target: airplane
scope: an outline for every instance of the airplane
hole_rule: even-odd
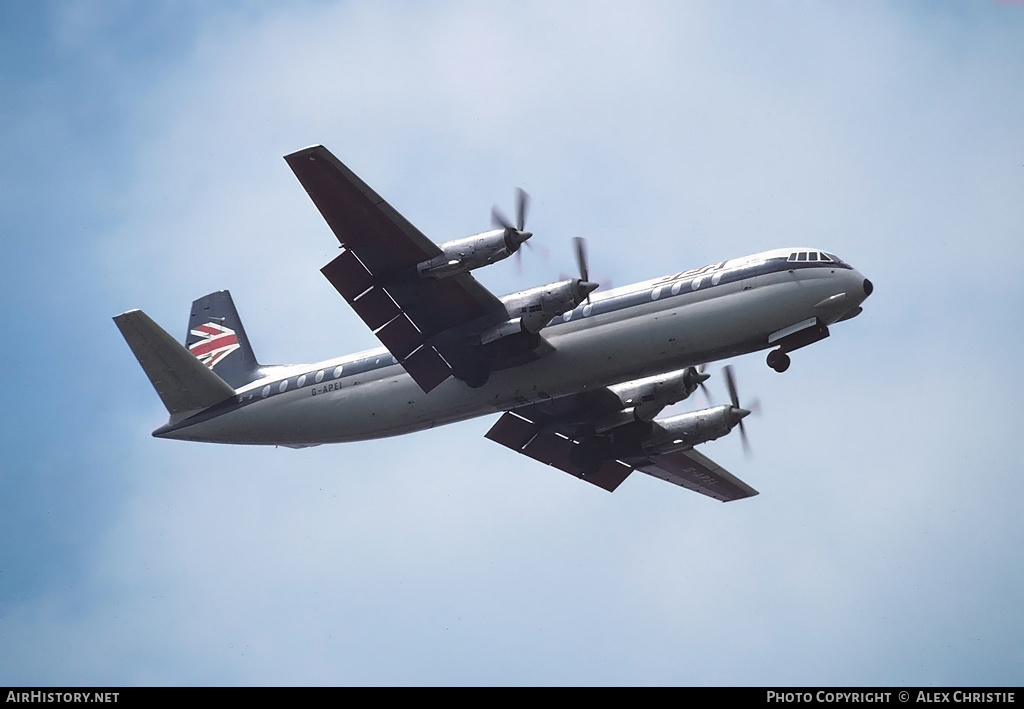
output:
[[[688,270],[600,293],[589,277],[583,240],[574,241],[580,276],[496,298],[470,272],[516,255],[532,234],[525,230],[527,195],[518,191],[515,224],[495,207],[493,230],[436,245],[323,146],[315,145],[284,158],[339,241],[342,252],[320,270],[380,341],[383,347],[311,364],[265,365],[258,363],[229,291],[214,292],[193,302],[184,345],[137,309],[113,318],[168,411],[169,421],[152,432],[158,438],[220,443],[277,445],[296,448],[401,435],[488,414],[502,414],[485,436],[516,452],[613,492],[635,469],[723,502],[752,497],[756,490],[694,449],[697,445],[725,436],[738,426],[746,447],[743,420],[751,411],[741,405],[732,369],[724,368],[730,403],[659,418],[664,409],[705,387],[707,363],[767,349],[767,365],[781,374],[790,368],[792,352],[830,336],[829,327],[859,315],[874,285],[835,254],[811,247],[777,249]]]

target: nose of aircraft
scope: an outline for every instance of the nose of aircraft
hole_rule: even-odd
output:
[[[861,304],[873,293],[874,287],[872,282],[855,269],[851,269],[838,272],[833,272],[841,284],[842,291],[818,303],[814,307],[815,314],[829,324],[850,319],[862,312]]]
[[[868,298],[874,292],[874,284],[856,269],[845,272],[844,281],[844,289],[847,299],[858,305]]]

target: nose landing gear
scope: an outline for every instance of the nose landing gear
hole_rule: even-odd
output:
[[[770,368],[779,373],[785,372],[789,367],[791,363],[790,357],[780,349],[776,349],[769,352],[767,356],[767,364]]]
[[[788,353],[819,341],[829,336],[829,330],[825,323],[815,316],[771,334],[768,338],[768,344],[777,348],[767,354],[767,363],[770,368],[779,373],[785,372],[789,367],[791,362]]]

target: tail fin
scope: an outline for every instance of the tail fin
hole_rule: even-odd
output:
[[[232,387],[206,367],[184,347],[140,310],[133,310],[114,317],[115,322],[153,385],[169,413],[172,421],[182,418],[185,414],[212,406],[234,395]]]
[[[212,293],[193,302],[185,344],[198,359],[228,384],[237,389],[259,378],[261,365],[257,361],[229,292],[225,290]]]

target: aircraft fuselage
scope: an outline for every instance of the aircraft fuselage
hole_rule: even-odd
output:
[[[774,347],[769,338],[811,318],[824,326],[855,316],[872,286],[859,272],[832,255],[822,261],[796,261],[798,253],[825,259],[822,251],[800,248],[777,250],[720,263],[601,293],[550,323],[540,332],[554,350],[534,361],[493,372],[485,385],[475,389],[452,377],[426,394],[384,348],[308,365],[294,365],[266,368],[264,377],[239,389],[234,397],[211,408],[155,430],[154,435],[165,438],[239,444],[271,444],[297,447],[395,436],[509,409],[593,387],[602,387]]]

